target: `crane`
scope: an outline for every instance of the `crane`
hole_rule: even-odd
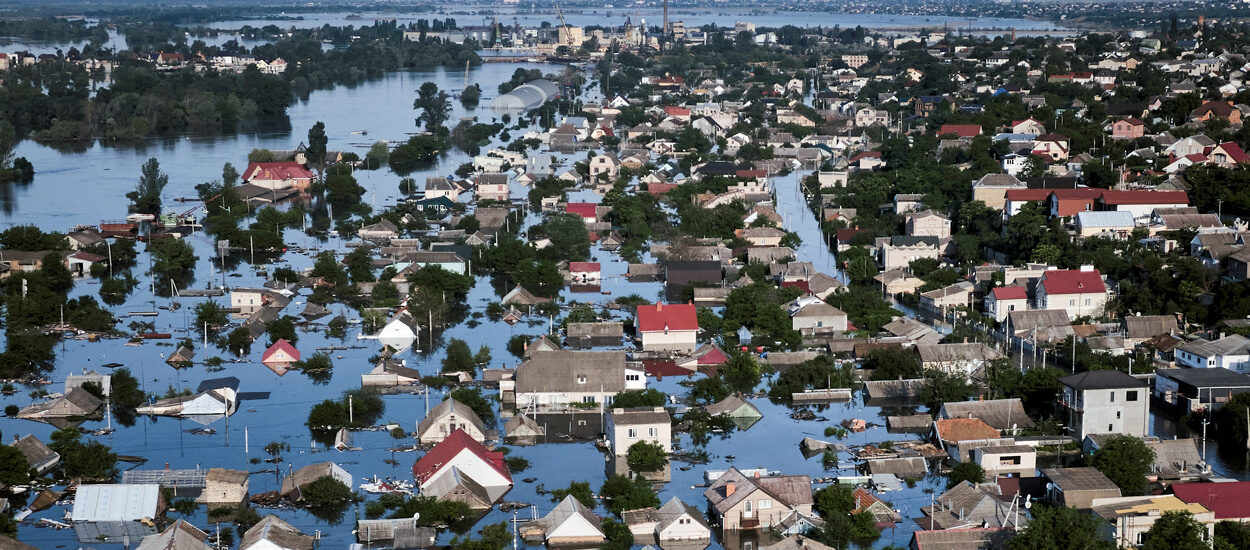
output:
[[[556,10],[566,37],[567,42],[569,46],[573,46],[574,42],[573,38],[566,21],[558,4],[555,4],[555,8]]]

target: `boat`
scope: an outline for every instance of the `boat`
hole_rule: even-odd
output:
[[[155,220],[156,216],[151,214],[146,214],[134,213],[126,216],[125,220],[134,222],[145,221],[151,221]]]
[[[357,131],[351,131],[350,133],[353,135],[368,135],[368,130],[361,130]]]

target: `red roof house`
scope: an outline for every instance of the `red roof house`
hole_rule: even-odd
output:
[[[244,182],[269,189],[286,189],[291,188],[299,190],[305,189],[311,185],[314,174],[299,163],[289,161],[287,162],[274,162],[250,163],[242,176]]]
[[[1072,319],[1083,316],[1100,314],[1107,300],[1107,289],[1100,272],[1091,266],[1083,266],[1077,270],[1049,270],[1044,272],[1036,291],[1036,301],[1039,309],[1048,309],[1065,310]]]
[[[573,283],[578,284],[598,282],[601,276],[601,265],[597,262],[569,262],[569,271]]]
[[[1201,505],[1214,513],[1216,520],[1250,521],[1250,481],[1216,483],[1206,482],[1180,483],[1169,486],[1175,496],[1186,503]]]
[[[1048,200],[1051,217],[1069,217],[1074,216],[1083,211],[1093,210],[1093,205],[1102,194],[1104,190],[1095,188],[1077,188],[1073,189],[1055,189],[1048,192]]]
[[[664,111],[667,116],[681,118],[688,118],[692,115],[690,109],[676,106],[665,106]]]
[[[1027,299],[1027,291],[1025,287],[1019,286],[1008,286],[1004,287],[996,287],[992,290],[992,294],[996,300],[1010,300]]]
[[[496,501],[510,489],[513,482],[502,452],[490,451],[481,443],[476,441],[462,429],[456,429],[415,463],[413,467],[413,475],[423,494],[453,489],[463,478],[467,478],[486,492],[486,500]],[[432,496],[439,498],[444,495],[437,494]]]
[[[981,135],[982,129],[980,125],[972,124],[944,124],[938,129],[937,136],[954,135],[960,138],[971,138]]]
[[[567,213],[574,214],[581,216],[585,222],[592,223],[598,221],[597,209],[597,205],[592,203],[568,203],[565,209]]]
[[[1240,146],[1233,142],[1224,142],[1214,147],[1206,149],[1205,154],[1214,163],[1227,167],[1248,162],[1247,156]]]
[[[299,361],[301,356],[300,352],[291,344],[284,339],[280,339],[268,348],[262,356],[262,363],[268,365],[287,365]]]
[[[637,309],[637,331],[641,337],[644,350],[664,350],[689,352],[695,349],[698,327],[696,308],[693,304],[665,304],[661,302],[654,305],[640,305]]]

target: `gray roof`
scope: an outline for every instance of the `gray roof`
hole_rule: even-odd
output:
[[[1001,353],[982,343],[950,343],[946,344],[918,344],[916,348],[923,363],[928,363],[932,362],[943,363],[965,361],[989,361],[1003,357]]]
[[[428,415],[419,422],[417,429],[418,437],[429,429],[431,429],[437,420],[445,416],[453,414],[470,423],[480,431],[484,433],[485,429],[484,424],[480,417],[468,406],[452,398],[448,398],[431,409]]]
[[[1077,213],[1077,222],[1080,227],[1085,228],[1110,228],[1131,229],[1136,226],[1133,213],[1128,211],[1083,211]]]
[[[876,459],[867,461],[866,466],[869,473],[874,474],[890,473],[903,477],[922,477],[928,472],[926,463],[924,457],[903,457],[899,458]]]
[[[935,248],[939,246],[940,242],[940,238],[933,236],[894,236],[890,238],[890,246],[897,247],[907,247],[926,246]]]
[[[1065,491],[1102,490],[1119,492],[1118,486],[1103,474],[1093,467],[1074,467],[1072,468],[1051,468],[1042,470],[1043,475],[1058,487]]]
[[[731,467],[714,482],[712,486],[703,491],[703,495],[713,507],[722,513],[732,508],[749,496],[758,488],[768,494],[781,505],[788,507],[812,503],[812,479],[807,476],[773,476],[750,478],[739,471],[737,467]],[[736,488],[732,495],[727,495],[724,487],[730,483],[735,484]]]
[[[752,412],[748,412],[748,416],[753,416],[762,417],[762,412],[750,402],[735,394],[731,395],[720,401],[703,407],[709,415],[714,416],[724,414],[733,414],[743,407],[747,407]]]
[[[1014,531],[1009,529],[951,529],[949,530],[922,530],[914,532],[912,547],[927,550],[972,550],[1005,548]]]
[[[269,541],[282,548],[294,550],[312,550],[314,546],[314,537],[304,534],[290,524],[274,515],[270,514],[244,533],[239,546],[240,550],[244,550],[258,544],[262,541]]]
[[[599,527],[601,523],[599,518],[594,515],[590,510],[572,495],[568,495],[547,514],[534,522],[544,527],[546,532],[551,532],[558,526],[562,524],[575,515],[579,515],[602,533]]]
[[[625,353],[605,351],[534,351],[529,359],[517,367],[516,378],[516,390],[517,394],[532,393],[599,391],[615,393],[625,390]]]
[[[1099,370],[1080,373],[1061,378],[1059,382],[1073,389],[1080,391],[1104,389],[1135,388],[1147,387],[1149,383],[1118,370]]]
[[[585,323],[569,323],[567,330],[567,339],[571,340],[583,338],[606,339],[613,339],[620,340],[623,336],[623,324],[620,322],[589,322]]]
[[[1160,369],[1155,372],[1156,376],[1171,379],[1189,385],[1201,388],[1208,387],[1250,387],[1250,376],[1220,367],[1211,368],[1188,368]]]
[[[1131,339],[1146,339],[1163,334],[1171,334],[1178,330],[1177,317],[1170,315],[1145,315],[1143,316],[1128,316],[1124,318],[1125,329],[1127,337]]]
[[[1250,353],[1250,339],[1238,334],[1232,334],[1214,341],[1209,341],[1201,339],[1179,345],[1177,349],[1203,357],[1211,357],[1229,355],[1238,355]]]
[[[942,406],[942,418],[977,418],[998,430],[1007,430],[1016,427],[1031,427],[1035,425],[1025,411],[1020,400],[1016,398],[978,401],[948,402]]]
[[[183,520],[181,518],[158,534],[145,537],[135,550],[209,550],[213,548],[203,542],[207,538],[207,534]],[[0,543],[0,548],[8,548]]]
[[[635,407],[626,409],[613,409],[611,413],[611,419],[614,424],[619,426],[638,425],[667,424],[671,422],[671,418],[668,412],[662,407]]]
[[[1016,517],[1012,513],[1010,502],[1005,502],[968,481],[963,481],[936,498],[934,505],[921,508],[932,519],[935,528],[948,529],[972,526],[979,527],[999,527],[1014,523]],[[1027,520],[1027,514],[1021,514],[1023,520]]]
[[[703,513],[695,507],[685,503],[677,497],[673,497],[657,511],[658,521],[658,526],[657,530],[663,530],[677,521],[684,515],[687,515],[705,529],[710,529],[704,518]]]

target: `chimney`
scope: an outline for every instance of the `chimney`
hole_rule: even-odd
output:
[[[658,313],[662,311],[663,303],[664,302],[657,302],[656,305],[656,312]]]
[[[759,470],[756,470],[754,473],[754,478],[758,480],[760,478],[760,474]]]
[[[731,496],[735,493],[736,488],[736,484],[733,482],[728,482],[725,486],[725,493],[727,498]]]

